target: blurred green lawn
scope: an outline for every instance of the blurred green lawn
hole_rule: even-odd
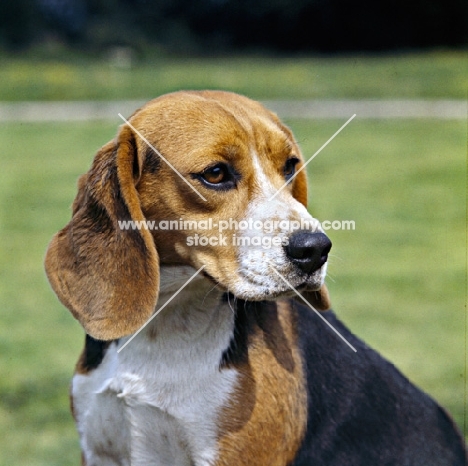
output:
[[[465,125],[459,122],[415,121],[360,121],[357,117],[310,165],[310,209],[320,219],[356,221],[356,231],[328,231],[334,245],[330,262],[328,280],[336,310],[352,330],[393,361],[413,380],[449,408],[461,426],[463,421],[464,361],[464,319],[465,259],[463,254],[465,237]],[[2,144],[0,182],[1,297],[0,422],[0,455],[3,465],[65,465],[78,463],[77,438],[68,408],[67,390],[74,364],[82,345],[83,335],[81,328],[58,302],[48,286],[42,268],[44,251],[51,236],[68,221],[77,176],[87,169],[97,148],[112,137],[120,121],[103,124],[9,124],[0,128]],[[341,122],[290,121],[306,155],[311,155],[337,128]]]
[[[353,331],[395,363],[411,379],[436,398],[451,411],[459,425],[463,426],[464,402],[466,247],[466,122],[429,120],[360,120],[358,116],[309,166],[310,210],[319,219],[356,221],[356,231],[327,231],[334,244],[330,261],[328,281],[336,311]],[[42,265],[44,253],[51,236],[68,222],[78,175],[87,170],[97,149],[113,137],[121,122],[117,117],[114,122],[5,124],[0,127],[0,306],[0,430],[0,465],[75,465],[79,463],[78,439],[68,407],[68,386],[83,340],[82,328],[59,303],[47,284]],[[377,80],[369,80],[367,91],[356,74],[356,96],[420,97],[429,94],[438,97],[461,97],[462,82],[451,86],[451,78],[438,75],[439,86],[431,85],[431,74],[423,84],[423,68],[405,73],[415,79],[409,92],[392,87],[394,94],[386,94],[384,80],[372,91]],[[306,156],[311,156],[344,122],[336,120],[320,121],[289,121]],[[271,90],[252,83],[230,84],[221,78],[211,86],[213,77],[205,74],[205,87],[223,87],[257,97],[286,97],[310,96],[306,90],[295,91],[296,81],[299,89],[303,80],[291,71],[291,84],[284,82]],[[339,59],[333,59],[339,77],[329,74],[331,97],[340,96],[340,84],[345,87],[346,74],[352,67],[352,59],[344,59],[340,74]],[[33,98],[60,98],[52,90],[23,94]],[[174,82],[186,81],[185,87],[198,87],[194,65],[194,83],[174,73]],[[394,60],[395,69],[408,69],[413,59],[401,65]],[[121,89],[116,97],[139,97],[136,91],[122,94]],[[375,66],[375,77],[384,65],[386,57]],[[84,98],[79,89],[68,98]],[[320,71],[318,81],[325,83],[328,78]],[[0,99],[7,94],[0,83]],[[268,68],[258,75],[268,76]],[[365,67],[359,59],[356,67]],[[113,93],[99,97],[111,98]]]
[[[143,61],[136,61],[130,69],[114,67],[106,57],[99,59],[63,55],[53,58],[33,57],[13,58],[0,55],[0,100],[14,101],[19,100],[147,99],[168,92],[187,88],[194,89],[227,89],[257,98],[457,98],[465,99],[468,86],[468,53],[464,51],[440,51],[422,53],[409,53],[397,55],[334,57],[247,57],[180,59],[158,57]]]

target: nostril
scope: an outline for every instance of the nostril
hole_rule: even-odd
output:
[[[313,272],[321,267],[327,260],[332,244],[328,237],[323,233],[300,230],[290,236],[288,245],[285,248],[286,256],[304,272],[309,273]]]

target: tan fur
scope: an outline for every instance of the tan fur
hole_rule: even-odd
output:
[[[205,271],[218,282],[229,286],[237,267],[234,248],[215,246],[191,248],[186,245],[186,234],[216,235],[217,231],[120,231],[117,220],[177,220],[182,216],[198,221],[210,216],[215,221],[228,218],[242,219],[252,191],[256,189],[249,153],[253,149],[265,156],[265,170],[273,184],[279,188],[283,182],[279,166],[291,152],[302,158],[289,129],[282,125],[277,117],[258,103],[234,94],[219,92],[185,92],[166,95],[149,103],[133,115],[129,122],[168,159],[182,176],[195,185],[190,176],[216,161],[237,161],[244,176],[241,182],[245,189],[233,190],[228,196],[210,190],[205,203],[161,160],[156,171],[147,167],[148,159],[155,156],[145,142],[127,126],[123,125],[115,141],[108,142],[97,154],[89,172],[80,178],[71,221],[66,227],[54,236],[47,252],[45,266],[50,283],[61,301],[81,323],[88,334],[98,339],[109,340],[133,333],[151,316],[157,301],[159,282],[159,260],[163,264],[186,264],[197,268],[205,264]],[[303,205],[308,201],[305,169],[288,188]],[[324,288],[322,293],[314,293],[308,296],[319,309],[329,308],[328,294]],[[253,139],[259,142],[257,147],[252,147]]]
[[[267,327],[262,329],[257,327],[251,336],[249,356],[249,363],[238,367],[241,376],[237,391],[230,405],[221,416],[224,420],[221,426],[221,438],[219,444],[220,458],[215,466],[228,466],[234,464],[241,466],[284,466],[294,459],[304,434],[307,420],[307,397],[303,369],[292,321],[290,305],[284,302],[279,302],[277,312],[270,312]]]

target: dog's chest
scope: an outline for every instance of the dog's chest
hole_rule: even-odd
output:
[[[211,307],[212,311],[181,308],[161,315],[119,353],[117,344],[111,344],[98,368],[86,375],[75,374],[72,389],[75,415],[81,436],[83,450],[89,464],[175,465],[207,465],[214,464],[217,452],[216,447],[221,410],[227,405],[235,387],[237,376],[236,369],[219,369],[223,352],[228,346],[233,332],[234,316],[228,305],[224,304]],[[119,462],[114,458],[126,458]]]

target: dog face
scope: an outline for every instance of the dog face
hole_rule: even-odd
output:
[[[289,292],[291,286],[316,291],[311,297],[319,308],[328,308],[327,292],[323,285],[327,255],[331,244],[306,209],[307,189],[303,158],[290,130],[274,115],[258,103],[234,94],[219,92],[181,92],[160,97],[137,111],[121,129],[116,140],[105,145],[98,153],[89,172],[80,178],[78,194],[74,203],[72,221],[52,239],[46,258],[46,270],[52,285],[61,300],[81,322],[89,334],[100,339],[116,338],[134,332],[149,318],[155,307],[158,295],[160,266],[190,266],[197,269],[204,265],[204,274],[221,288],[242,299],[251,300],[273,299]],[[122,229],[122,221],[145,222],[153,228]]]

